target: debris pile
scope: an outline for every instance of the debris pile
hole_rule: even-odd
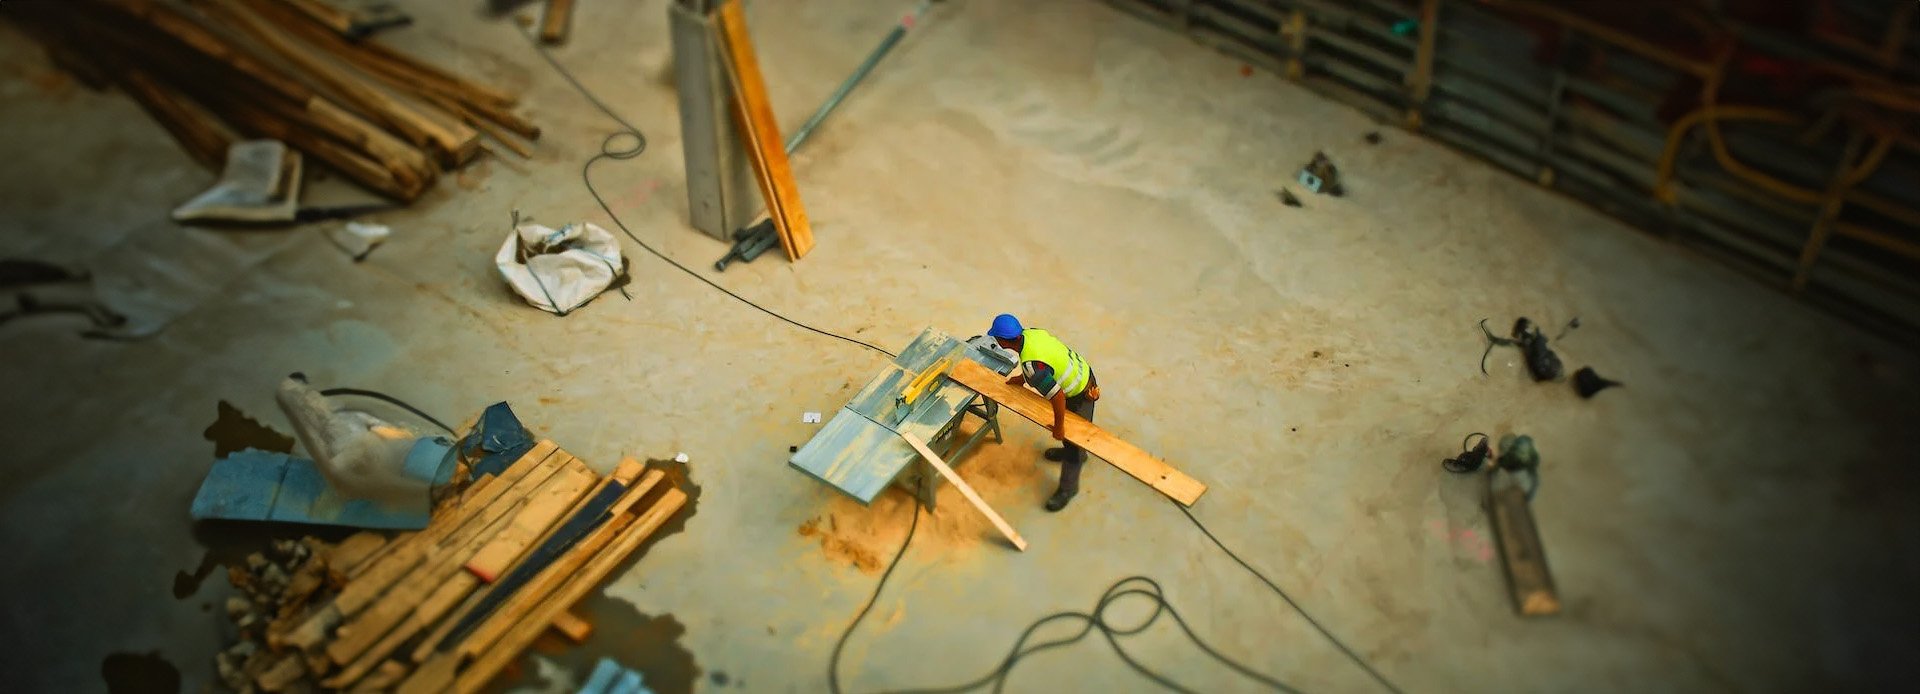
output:
[[[436,507],[428,527],[394,535],[365,531],[332,545],[313,539],[279,541],[228,572],[239,593],[225,605],[239,640],[216,657],[220,680],[237,691],[390,690],[406,692],[478,691],[510,665],[549,627],[577,641],[591,630],[569,611],[687,504],[687,493],[666,479],[667,473],[628,459],[603,477],[550,441],[541,441],[497,474],[484,474]]]
[[[248,138],[279,140],[375,192],[409,203],[429,189],[441,169],[465,165],[485,149],[482,133],[524,157],[531,151],[513,137],[537,139],[540,129],[509,111],[518,103],[514,95],[470,81],[359,35],[351,24],[345,32],[305,8],[321,6],[319,0],[191,0],[186,7],[156,0],[76,0],[56,3],[5,3],[0,14],[21,24],[46,45],[55,62],[93,85],[115,84],[133,98],[202,164],[219,170],[236,140]]]

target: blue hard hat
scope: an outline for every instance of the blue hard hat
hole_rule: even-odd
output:
[[[988,333],[992,337],[1003,339],[1016,339],[1022,335],[1023,327],[1017,318],[1010,314],[1001,314],[996,316]]]

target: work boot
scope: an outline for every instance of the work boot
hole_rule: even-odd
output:
[[[1071,453],[1065,446],[1047,449],[1042,455],[1046,460],[1054,462],[1064,462],[1070,459]]]
[[[1046,501],[1045,506],[1046,510],[1050,512],[1057,512],[1066,507],[1075,494],[1070,492],[1061,491],[1057,491]]]

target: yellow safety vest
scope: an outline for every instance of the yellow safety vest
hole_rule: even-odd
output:
[[[1092,368],[1085,360],[1048,332],[1040,329],[1025,329],[1023,333],[1023,342],[1019,357],[1022,362],[1037,361],[1045,364],[1052,370],[1054,379],[1067,397],[1079,396],[1088,386]]]

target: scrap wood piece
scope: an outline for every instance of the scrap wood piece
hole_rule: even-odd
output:
[[[404,664],[394,661],[388,661],[382,663],[373,673],[362,679],[359,685],[352,691],[359,692],[381,692],[390,691],[396,685],[408,674],[409,670]]]
[[[570,611],[563,611],[555,615],[550,624],[551,628],[575,644],[584,643],[591,635],[593,628],[592,623]]]
[[[115,82],[170,134],[198,162],[215,171],[221,170],[233,140],[217,119],[199,104],[156,79],[145,71],[117,59],[112,75]]]
[[[1004,519],[979,496],[977,492],[922,441],[911,433],[899,432],[899,436],[905,440],[932,466],[959,490],[962,495],[977,509],[990,520],[997,529],[1020,551],[1025,551],[1027,543]]]
[[[412,18],[388,4],[382,3],[369,6],[363,4],[364,10],[358,11],[344,10],[322,0],[284,0],[289,4],[348,39],[358,40],[379,30],[412,24]]]
[[[814,245],[809,222],[802,204],[751,42],[739,0],[728,0],[719,7],[718,17],[725,50],[724,61],[734,96],[734,115],[744,138],[756,178],[784,250],[790,260],[797,260],[810,252]]]
[[[361,563],[374,557],[389,544],[389,540],[384,534],[371,531],[361,531],[343,540],[325,552],[324,561],[330,571],[344,578],[351,576]]]
[[[1185,506],[1191,506],[1206,490],[1206,486],[1163,461],[1102,429],[1076,414],[1068,412],[1064,420],[1065,438]],[[1051,426],[1053,419],[1052,404],[1028,389],[1008,385],[1002,376],[971,360],[960,360],[948,375],[958,383],[1042,426]]]
[[[1513,485],[1490,493],[1489,504],[1497,541],[1509,581],[1515,606],[1523,616],[1547,616],[1560,612],[1560,602],[1546,561],[1544,548],[1538,533],[1525,492],[1519,485]]]
[[[478,153],[478,132],[435,112],[408,103],[368,83],[358,74],[320,55],[235,0],[197,0],[194,4],[257,42],[303,70],[310,76],[359,109],[362,115],[379,120],[398,132],[414,145],[433,149],[443,165],[454,166],[468,161]]]
[[[541,26],[540,35],[542,41],[551,44],[557,44],[565,41],[570,25],[573,4],[572,0],[548,0]]]
[[[418,88],[431,89],[474,103],[504,108],[516,105],[519,98],[504,91],[465,79],[371,39],[354,42],[341,37],[323,23],[276,0],[242,0],[250,7],[270,19],[281,28],[298,33],[304,38],[371,73],[384,73]]]
[[[466,562],[465,568],[484,582],[495,583],[512,562],[519,564],[517,571],[543,566],[561,553],[579,537],[598,524],[645,471],[645,466],[632,458],[626,458],[592,490],[549,522],[532,545],[533,549],[510,558],[482,551]],[[645,483],[650,488],[663,475],[655,474]]]
[[[495,642],[474,651],[463,645],[462,651],[478,657],[459,674],[454,683],[455,691],[465,693],[478,692],[511,663],[547,628],[554,616],[572,607],[594,590],[666,521],[686,503],[687,495],[678,488],[669,488],[657,503],[644,514],[625,527],[606,551],[597,553],[563,586],[511,622],[512,627]]]
[[[277,648],[292,647],[312,649],[325,639],[332,628],[376,598],[420,561],[426,549],[485,507],[534,469],[543,466],[559,449],[551,440],[543,440],[500,475],[483,479],[481,491],[438,522],[431,523],[426,529],[390,543],[380,551],[384,555],[366,560],[371,564],[363,570],[356,569],[356,574],[341,592],[294,627],[283,632],[269,632],[269,644]]]

